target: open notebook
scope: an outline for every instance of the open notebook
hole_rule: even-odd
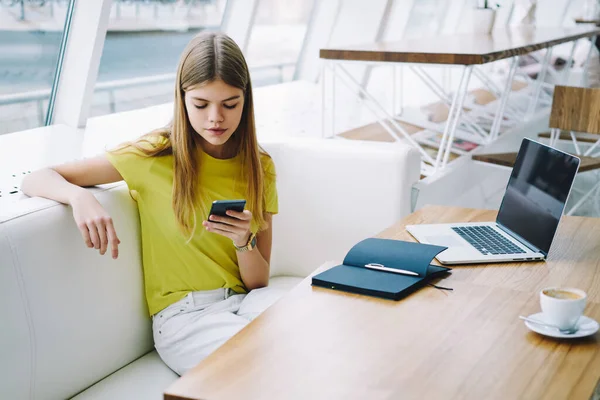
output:
[[[358,243],[348,252],[342,264],[316,275],[312,279],[312,285],[332,289],[374,296],[389,299],[398,300],[425,284],[430,280],[448,273],[450,268],[431,265],[430,263],[437,254],[446,249],[447,247],[387,239],[369,238]],[[382,266],[388,268],[405,270],[418,274],[414,276],[366,268],[367,264]]]

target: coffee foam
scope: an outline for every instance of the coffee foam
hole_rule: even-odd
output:
[[[558,289],[547,289],[549,290],[544,290],[543,293],[547,296],[557,299],[566,300],[577,300],[583,298],[583,296],[578,293],[566,290]]]

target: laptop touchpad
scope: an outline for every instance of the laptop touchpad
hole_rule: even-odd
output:
[[[457,237],[450,235],[437,235],[433,236],[427,236],[426,239],[429,243],[449,247],[460,247],[469,245],[465,241]]]

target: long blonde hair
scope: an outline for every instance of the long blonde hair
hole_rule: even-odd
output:
[[[191,126],[185,106],[185,92],[194,87],[220,79],[227,84],[243,90],[245,99],[240,124],[227,143],[240,156],[245,181],[247,185],[247,208],[253,212],[253,221],[260,230],[266,228],[266,223],[263,213],[265,207],[263,169],[261,165],[260,154],[268,154],[259,147],[256,135],[251,81],[248,68],[242,52],[235,42],[224,33],[200,33],[192,39],[182,53],[177,70],[175,86],[174,117],[168,126],[155,130],[133,142],[124,145],[115,151],[134,148],[147,157],[157,157],[173,154],[173,172],[172,205],[175,216],[182,231],[191,239],[195,232],[197,221],[196,207],[201,196],[198,189],[198,178],[199,166],[197,152],[198,135]]]

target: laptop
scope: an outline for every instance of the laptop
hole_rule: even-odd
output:
[[[524,261],[544,260],[547,256],[572,187],[580,162],[579,158],[540,143],[524,138],[519,151],[495,222],[408,225],[406,229],[418,242],[449,247],[435,257],[443,264],[461,264]]]

